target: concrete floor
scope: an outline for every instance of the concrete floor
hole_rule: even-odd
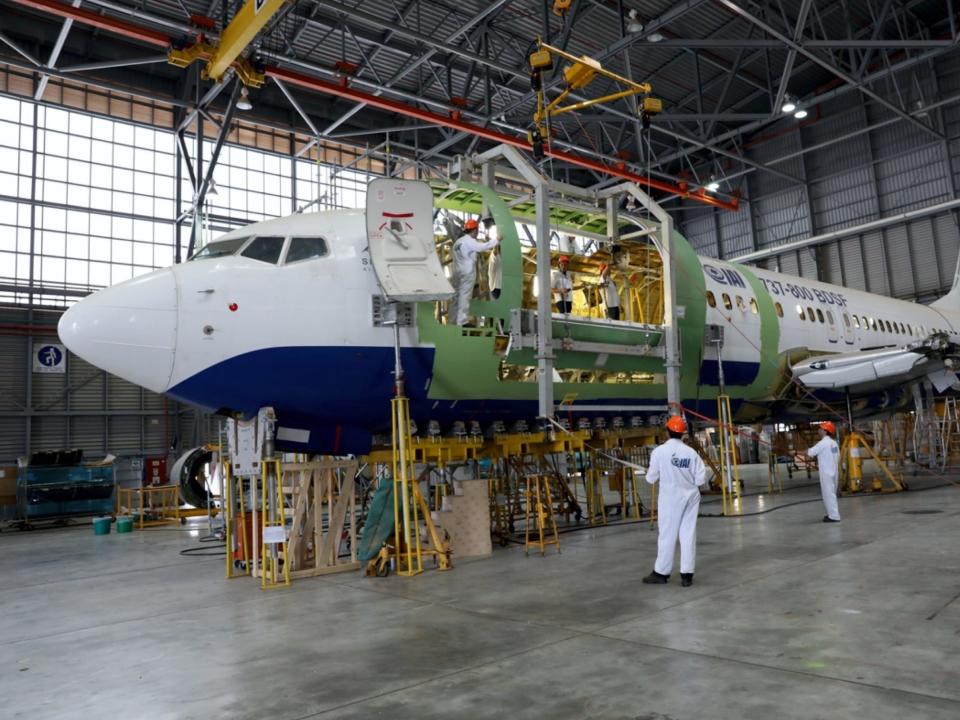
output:
[[[765,514],[737,519],[701,518],[696,583],[692,588],[640,584],[653,563],[656,535],[646,523],[564,534],[562,555],[525,557],[521,548],[498,549],[490,559],[461,561],[451,573],[429,572],[415,578],[372,579],[353,574],[299,581],[288,589],[263,593],[251,580],[223,580],[223,558],[189,558],[177,553],[196,544],[206,526],[96,537],[90,527],[0,533],[0,718],[271,718],[620,718],[626,719],[819,718],[960,718],[960,484],[939,489],[841,500],[842,524],[824,525],[819,501],[796,504]],[[802,487],[762,500],[764,508],[816,498],[816,488]]]

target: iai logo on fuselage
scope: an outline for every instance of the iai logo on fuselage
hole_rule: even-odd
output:
[[[703,264],[704,272],[713,280],[720,284],[736,287],[746,287],[746,283],[742,276],[737,271],[725,268],[721,268],[708,264]]]

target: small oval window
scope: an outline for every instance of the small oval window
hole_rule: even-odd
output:
[[[858,316],[854,315],[852,317],[854,327],[859,329],[861,326]]]
[[[757,302],[755,298],[750,298],[750,308],[752,313],[754,314],[758,314],[758,306]]]
[[[821,309],[817,307],[816,312],[817,318],[820,323],[824,323],[825,322],[824,315]]]
[[[723,293],[722,296],[723,304],[725,309],[730,310],[732,309],[733,305],[730,297],[727,293]]]
[[[716,299],[712,291],[706,291],[706,299],[709,307],[714,308],[716,307]]]
[[[782,305],[778,302],[776,302],[774,306],[778,317],[782,318],[784,314],[783,311]]]

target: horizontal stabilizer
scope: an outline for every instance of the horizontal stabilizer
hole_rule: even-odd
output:
[[[958,381],[953,371],[953,358],[948,356],[949,345],[943,338],[935,337],[927,340],[915,342],[903,347],[816,356],[794,364],[791,369],[795,378],[804,386],[813,389],[825,389],[852,392],[856,393],[878,391],[897,385],[929,377],[940,392]]]

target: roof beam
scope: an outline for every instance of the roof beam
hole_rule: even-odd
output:
[[[71,17],[64,18],[64,20],[57,38],[51,51],[47,64],[48,67],[55,67],[58,59],[74,21]],[[34,95],[34,100],[41,101],[49,80],[49,75],[42,74],[37,85]],[[72,5],[75,9],[81,5],[81,0],[73,0]]]
[[[855,78],[781,33],[730,0],[716,0],[731,11],[752,23],[767,33],[775,37],[792,49],[808,58],[817,65],[838,77],[872,99],[925,132],[943,141],[944,136],[932,127],[913,117],[864,85],[861,81]]]

